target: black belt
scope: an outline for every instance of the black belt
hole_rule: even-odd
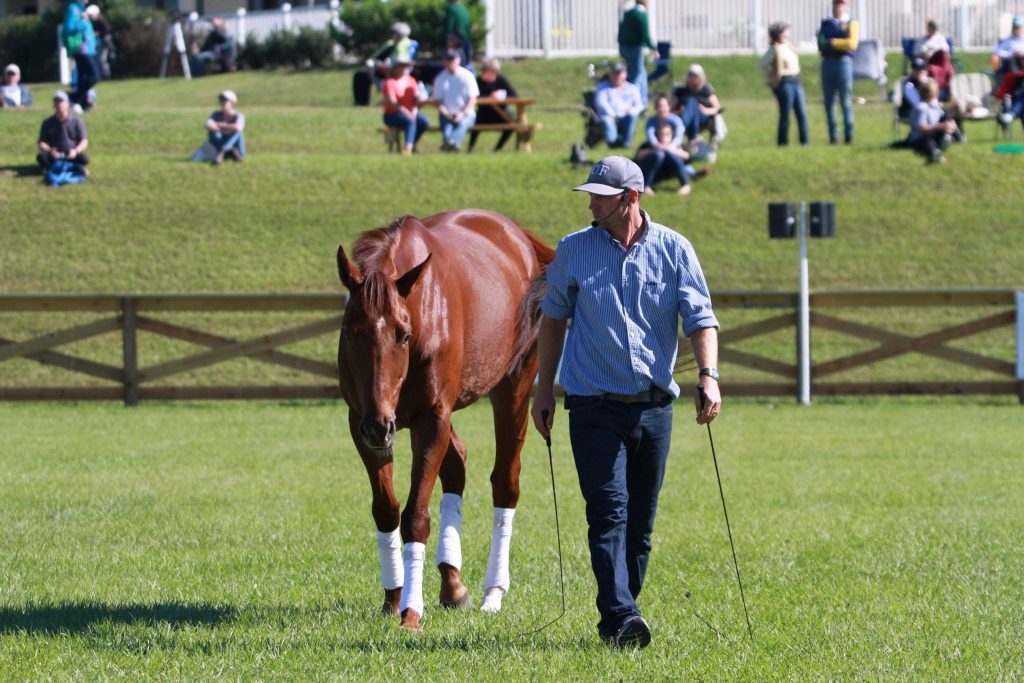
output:
[[[657,402],[669,396],[669,393],[657,387],[653,387],[649,390],[632,394],[624,394],[606,393],[598,394],[597,398],[601,399],[626,403],[652,403]]]

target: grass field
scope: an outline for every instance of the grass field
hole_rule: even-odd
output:
[[[553,437],[569,614],[537,636],[515,637],[559,613],[558,569],[548,468],[543,443],[532,433],[524,454],[523,491],[512,549],[512,588],[501,614],[446,613],[432,605],[439,585],[434,571],[426,572],[426,634],[409,635],[376,614],[380,596],[368,486],[344,425],[344,409],[334,405],[207,404],[140,407],[0,405],[0,506],[4,511],[0,565],[0,678],[7,680],[187,679],[508,680],[1013,680],[1024,676],[1019,637],[1024,625],[1021,552],[1024,512],[1019,446],[1024,441],[1018,407],[882,400],[835,403],[807,408],[749,401],[729,403],[713,431],[756,639],[747,640],[705,431],[693,423],[689,407],[677,404],[675,442],[661,501],[651,568],[641,604],[655,631],[654,645],[641,653],[618,653],[599,645],[581,502],[561,413]],[[455,419],[471,453],[464,540],[466,582],[479,602],[490,532],[490,410],[478,404]],[[397,451],[400,491],[408,485],[407,435]],[[721,639],[690,613],[691,605],[729,637]]]

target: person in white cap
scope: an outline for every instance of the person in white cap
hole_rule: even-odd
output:
[[[39,150],[37,161],[43,169],[47,169],[59,160],[73,161],[84,167],[91,161],[85,152],[89,145],[85,124],[81,118],[72,115],[70,111],[70,98],[66,92],[58,90],[54,95],[53,100],[54,115],[44,120],[41,126],[37,145]]]
[[[245,125],[245,116],[237,110],[237,94],[231,90],[224,90],[217,96],[221,108],[212,113],[206,122],[205,127],[208,132],[208,141],[216,152],[212,162],[215,166],[222,164],[225,158],[240,162],[245,156],[245,142],[243,133]]]
[[[3,84],[0,88],[0,108],[25,108],[32,105],[32,95],[28,88],[20,83],[21,73],[19,66],[12,63],[5,66],[3,77]]]
[[[592,224],[563,238],[546,273],[548,286],[538,340],[540,367],[532,418],[538,431],[549,439],[556,408],[553,391],[556,368],[562,358],[559,380],[564,390],[571,444],[586,509],[591,564],[597,582],[598,632],[604,640],[617,647],[644,647],[651,641],[651,631],[636,602],[642,589],[649,558],[657,502],[669,452],[672,427],[672,402],[681,392],[673,377],[680,317],[699,368],[694,396],[698,424],[710,423],[722,408],[716,366],[718,324],[701,268],[690,242],[674,230],[654,222],[639,206],[645,183],[639,166],[622,156],[608,156],[595,164],[586,182],[573,190],[589,193]],[[573,321],[565,338],[568,319]]]

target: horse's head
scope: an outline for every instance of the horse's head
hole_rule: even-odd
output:
[[[376,269],[364,277],[348,259],[343,248],[339,245],[338,264],[340,279],[350,294],[344,313],[339,344],[339,368],[347,377],[352,396],[346,396],[350,401],[355,400],[356,405],[350,405],[350,409],[357,409],[362,418],[359,427],[360,435],[367,446],[379,450],[387,450],[393,446],[397,429],[396,412],[400,391],[408,373],[411,341],[414,332],[407,298],[428,264],[430,256],[395,280]]]

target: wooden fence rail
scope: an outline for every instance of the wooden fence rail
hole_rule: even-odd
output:
[[[345,300],[343,294],[269,294],[131,295],[0,295],[0,314],[97,313],[98,319],[20,340],[10,339],[0,323],[0,363],[20,357],[106,382],[111,386],[0,386],[0,400],[120,400],[131,406],[142,400],[251,399],[322,399],[339,397],[336,365],[278,349],[285,345],[338,333]],[[820,292],[811,295],[810,327],[849,336],[874,347],[811,365],[812,391],[818,395],[901,394],[1016,394],[1024,403],[1024,293],[1007,290],[937,290]],[[798,369],[796,350],[798,295],[794,292],[748,292],[726,291],[714,293],[715,309],[781,309],[777,315],[722,330],[720,337],[720,364],[725,368],[745,368],[780,378],[772,381],[748,382],[724,380],[727,393],[734,396],[797,396]],[[827,381],[829,377],[852,369],[861,368],[908,353],[917,353],[982,371],[1003,378],[981,381]],[[932,307],[961,310],[985,308],[988,314],[916,336],[826,314],[823,310],[859,308]],[[299,372],[316,379],[316,383],[223,386],[155,385],[151,383],[242,357]],[[160,319],[161,314],[178,313],[326,313],[327,317],[248,338],[235,339]],[[947,345],[953,341],[1016,326],[1016,363]],[[68,345],[120,330],[122,357],[119,367],[54,350]],[[203,350],[170,360],[140,367],[138,340],[140,332],[192,344]],[[738,343],[788,329],[794,332],[794,360],[781,360],[736,348]]]

